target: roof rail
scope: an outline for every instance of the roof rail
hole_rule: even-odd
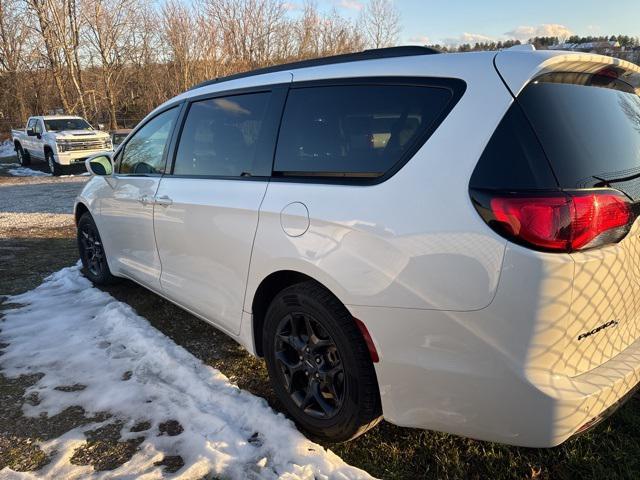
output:
[[[364,50],[360,52],[344,54],[294,62],[256,69],[251,71],[235,74],[206,81],[189,88],[192,90],[217,83],[258,75],[308,67],[312,67],[358,61],[399,57],[438,54],[442,52],[431,47],[417,46],[398,46],[394,47]]]

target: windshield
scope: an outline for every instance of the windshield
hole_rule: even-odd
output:
[[[93,130],[90,124],[83,119],[77,118],[64,118],[60,119],[52,119],[44,120],[45,125],[47,131],[52,132],[62,131],[67,130]]]

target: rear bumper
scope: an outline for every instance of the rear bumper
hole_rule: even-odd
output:
[[[380,388],[384,417],[397,425],[443,431],[478,439],[521,446],[542,448],[556,446],[577,433],[612,408],[640,382],[640,339],[615,357],[591,371],[575,377],[553,374],[547,369],[523,369],[491,338],[474,329],[472,312],[450,312],[349,306],[351,313],[366,324],[380,355],[380,362],[375,365]]]

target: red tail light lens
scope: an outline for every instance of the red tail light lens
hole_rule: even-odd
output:
[[[600,190],[577,191],[569,193],[557,192],[542,195],[488,194],[474,195],[474,202],[481,215],[493,229],[510,240],[536,249],[557,252],[568,252],[595,247],[618,242],[627,234],[635,218],[630,202],[624,195],[614,190],[604,189]]]

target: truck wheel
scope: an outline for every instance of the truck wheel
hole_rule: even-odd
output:
[[[351,315],[338,299],[316,282],[308,281],[284,289],[276,296],[267,310],[264,327],[263,348],[272,386],[278,398],[298,425],[316,437],[335,442],[347,441],[360,435],[377,424],[382,417],[379,393],[375,372],[367,346]]]
[[[50,150],[46,150],[45,157],[50,171],[53,176],[59,176],[62,174],[63,170],[61,165],[56,162],[53,154]]]
[[[18,160],[20,165],[24,167],[30,165],[30,157],[27,151],[26,151],[18,144],[15,148],[17,154]]]

